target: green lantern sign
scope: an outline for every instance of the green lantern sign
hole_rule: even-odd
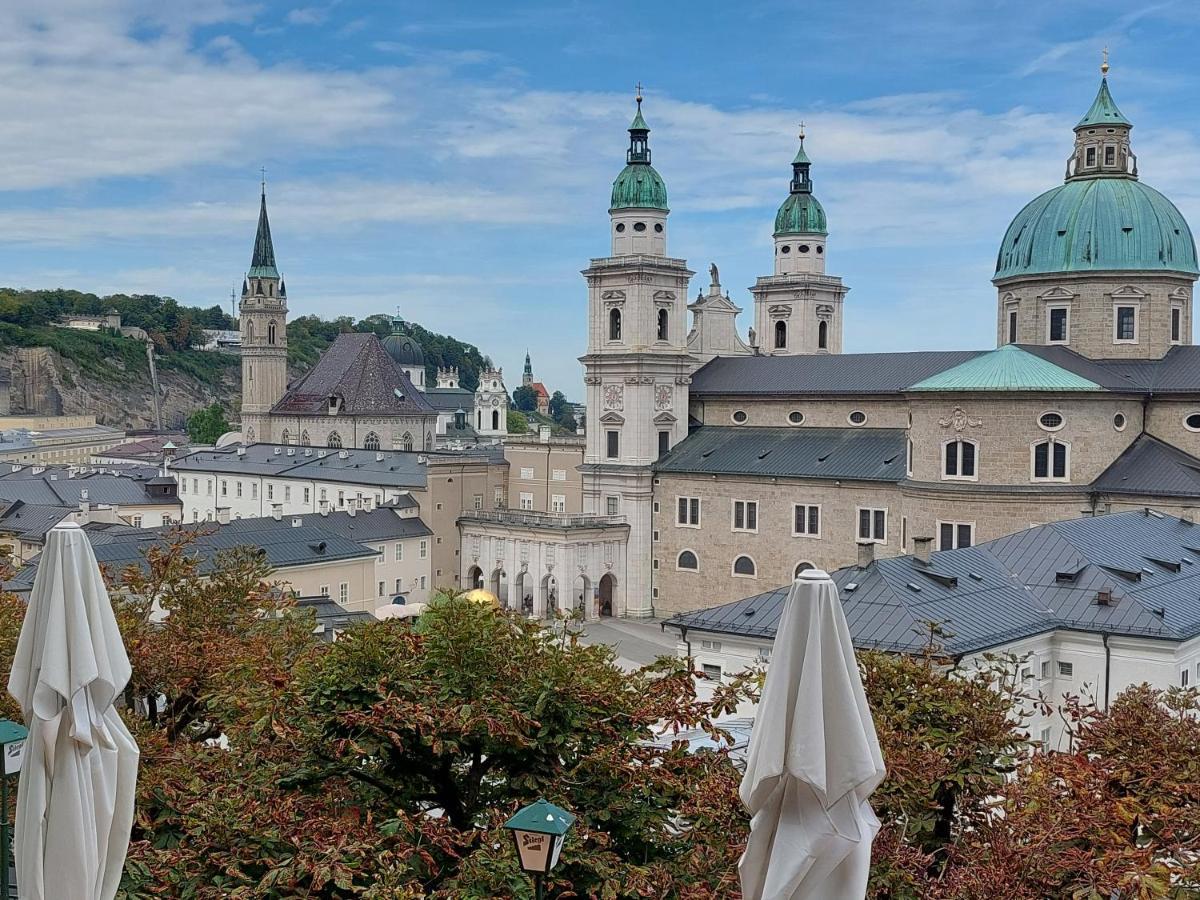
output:
[[[574,822],[575,816],[542,798],[534,803],[522,809],[506,822],[504,827],[512,831],[518,856],[522,869],[534,876],[537,897],[542,898],[542,880],[557,865],[566,834]]]

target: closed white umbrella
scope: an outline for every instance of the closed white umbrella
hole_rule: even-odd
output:
[[[29,733],[19,780],[14,842],[19,897],[23,900],[110,900],[116,893],[128,846],[133,818],[138,748],[113,706],[132,674],[106,589],[85,532],[75,523],[63,523],[50,530],[29,601],[9,681],[9,691],[20,704]]]
[[[740,798],[752,816],[750,836],[739,867],[744,900],[858,900],[865,896],[870,864],[871,843],[880,826],[867,801],[886,773],[837,589],[825,571],[809,570],[800,575],[790,590],[775,637],[769,668],[751,739],[746,771],[740,786]]]

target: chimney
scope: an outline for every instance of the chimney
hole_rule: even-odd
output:
[[[244,446],[239,446],[237,449],[237,456],[240,458],[245,456],[246,451]]]
[[[539,441],[542,443],[549,443],[551,436],[551,427],[546,425],[539,426]]]
[[[913,556],[919,562],[925,565],[930,565],[933,537],[913,537],[914,552]]]
[[[1113,594],[1111,590],[1097,591],[1095,599],[1097,605],[1106,607],[1115,605],[1115,602]]]
[[[79,513],[76,520],[82,525],[85,525],[89,523],[91,519],[90,503],[86,499],[82,499],[79,505]]]
[[[82,502],[88,501],[89,497],[89,493],[88,489],[81,489],[79,496]]]
[[[227,507],[217,509],[217,522],[221,525],[226,525],[230,523],[230,509]]]
[[[357,501],[352,501],[347,504],[347,511],[348,515],[352,518],[356,516]]]
[[[340,459],[348,459],[348,451],[344,450],[339,450],[338,457]]]
[[[282,503],[272,503],[272,518],[276,521],[282,521]]]
[[[857,545],[857,564],[858,568],[863,569],[869,567],[874,560],[875,556],[875,543],[871,541],[860,541]]]
[[[291,520],[291,527],[301,527],[303,523],[302,517],[293,517]]]
[[[319,507],[320,515],[324,516],[328,516],[329,510],[330,505],[328,500],[320,500]]]

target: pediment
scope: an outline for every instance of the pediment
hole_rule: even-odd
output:
[[[1169,298],[1173,300],[1184,301],[1190,300],[1190,293],[1185,287],[1178,287],[1169,293]]]
[[[1115,300],[1141,300],[1147,297],[1148,293],[1132,285],[1126,285],[1112,292],[1110,296]]]
[[[606,300],[621,300],[625,299],[625,292],[620,290],[607,290],[602,293],[601,299]]]
[[[664,411],[654,417],[653,422],[657,424],[671,424],[677,422],[677,418],[672,413]]]
[[[1039,295],[1038,299],[1044,301],[1072,301],[1079,295],[1060,286],[1054,286],[1047,291]]]
[[[675,301],[676,295],[674,292],[662,290],[654,291],[653,298],[656,301]]]
[[[608,412],[601,416],[599,421],[603,424],[620,425],[624,424],[625,420],[619,413],[613,412]]]

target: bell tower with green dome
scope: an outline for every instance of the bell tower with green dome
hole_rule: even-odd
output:
[[[793,162],[788,195],[777,211],[774,229],[774,270],[772,275],[759,277],[751,291],[755,299],[755,334],[752,343],[758,352],[770,355],[791,355],[821,353],[841,353],[842,346],[843,299],[848,290],[838,277],[825,275],[825,256],[828,233],[825,211],[812,192],[811,163],[804,146],[805,134],[801,126],[800,146]]]
[[[270,412],[287,390],[287,341],[286,330],[287,308],[286,287],[277,267],[266,206],[264,176],[260,199],[260,210],[250,269],[244,279],[239,311],[241,336],[242,380],[241,427],[244,443],[273,441]]]
[[[688,352],[687,301],[691,273],[685,260],[667,256],[667,196],[664,181],[651,165],[650,130],[643,116],[640,85],[624,168],[613,183],[610,206],[611,256],[593,259],[583,273],[588,285],[589,330],[587,352],[580,360],[585,369],[586,439],[583,473],[583,511],[627,523],[629,548],[647,548],[651,545],[653,465],[660,456],[688,435],[688,383],[699,361]],[[620,571],[610,571],[615,588],[609,604],[613,615],[653,616],[653,592],[650,554],[640,549],[629,554]]]
[[[1139,179],[1137,160],[1130,146],[1131,122],[1121,113],[1109,91],[1107,53],[1099,88],[1092,105],[1074,128],[1074,149],[1067,162],[1065,182],[1034,199],[1020,211],[1009,226],[1000,247],[993,282],[997,288],[997,344],[1061,345],[1090,358],[1160,358],[1174,346],[1192,344],[1192,290],[1199,273],[1195,245],[1188,223],[1171,201]]]

